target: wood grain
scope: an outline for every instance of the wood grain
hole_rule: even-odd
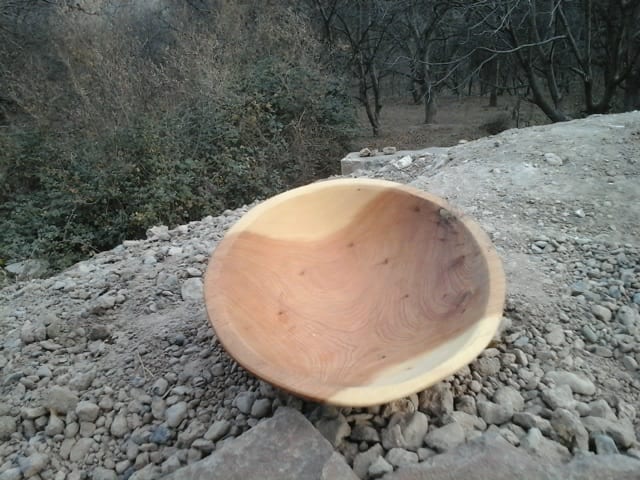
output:
[[[419,191],[388,182],[365,180],[335,180],[297,189],[267,201],[248,214],[227,235],[215,251],[205,278],[205,299],[210,320],[223,346],[247,369],[270,382],[304,397],[345,405],[368,405],[384,402],[419,390],[450,374],[472,360],[487,345],[500,320],[504,298],[504,277],[499,260],[489,241],[474,222],[456,212],[443,201]]]

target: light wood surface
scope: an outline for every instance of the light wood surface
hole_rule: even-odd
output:
[[[506,292],[501,262],[488,237],[477,224],[436,197],[416,189],[386,181],[366,179],[340,179],[316,183],[280,194],[250,210],[227,234],[212,255],[205,279],[205,301],[210,322],[223,346],[241,365],[266,381],[306,398],[339,405],[360,406],[379,404],[419,391],[450,375],[473,360],[487,345],[499,326]]]

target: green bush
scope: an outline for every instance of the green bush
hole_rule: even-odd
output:
[[[335,172],[354,120],[353,111],[346,96],[336,83],[325,79],[314,71],[265,59],[240,78],[235,89],[224,98],[195,98],[179,105],[171,111],[150,115],[140,115],[115,130],[88,138],[80,132],[33,129],[0,132],[0,261],[16,261],[26,258],[46,258],[55,269],[63,268],[95,252],[111,248],[128,238],[141,238],[148,227],[158,224],[177,225],[266,197],[290,187]]]

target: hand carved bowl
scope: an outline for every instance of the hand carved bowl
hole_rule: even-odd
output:
[[[384,403],[424,389],[467,365],[488,345],[500,324],[505,296],[505,282],[501,262],[488,237],[477,224],[435,196],[397,183],[366,179],[340,179],[316,183],[282,193],[254,207],[229,230],[212,255],[205,278],[205,301],[210,321],[223,347],[246,369],[270,383],[308,399],[342,406],[366,406]]]

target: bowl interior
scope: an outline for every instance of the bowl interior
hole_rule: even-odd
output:
[[[440,199],[387,182],[338,181],[316,184],[271,199],[250,212],[230,231],[214,253],[206,280],[206,300],[210,319],[223,345],[239,362],[259,376],[305,397],[328,400],[341,391],[377,386],[393,387],[425,373],[423,368],[436,368],[457,350],[474,341],[473,326],[486,317],[488,311],[494,312],[495,275],[487,258],[487,240]],[[487,337],[472,357],[478,354],[491,337]],[[424,362],[433,351],[434,360]]]

